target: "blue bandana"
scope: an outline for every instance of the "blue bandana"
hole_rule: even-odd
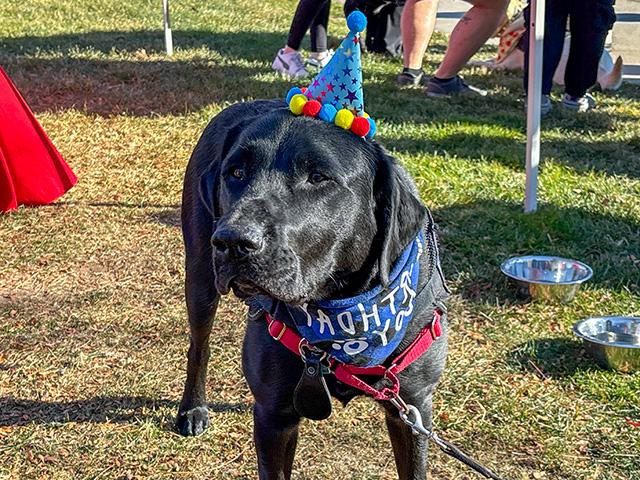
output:
[[[419,274],[419,259],[423,252],[424,238],[421,230],[415,240],[405,248],[395,263],[390,274],[389,286],[385,289],[380,285],[369,291],[354,297],[345,299],[321,301],[313,304],[306,303],[301,306],[296,306],[264,297],[256,297],[257,302],[276,319],[297,329],[300,335],[313,345],[328,353],[340,362],[365,367],[379,365],[396,349],[404,337],[409,323],[414,313]]]

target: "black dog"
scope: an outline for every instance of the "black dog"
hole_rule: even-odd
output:
[[[430,324],[435,307],[445,310],[442,302],[446,295],[431,216],[417,198],[417,189],[404,169],[376,143],[316,119],[293,116],[282,101],[261,101],[231,106],[217,116],[206,128],[187,166],[183,193],[182,224],[186,254],[186,297],[191,333],[186,383],[176,425],[182,435],[199,435],[209,424],[204,386],[209,352],[208,340],[219,297],[232,291],[243,300],[260,294],[298,306],[306,301],[349,297],[388,282],[390,269],[402,250],[424,229],[426,254],[421,256],[415,314],[403,340],[392,357],[406,348],[424,326]],[[243,371],[255,398],[254,431],[260,479],[290,479],[301,416],[293,406],[293,392],[304,368],[301,360],[269,335],[262,311],[250,309],[243,349]],[[444,367],[447,349],[447,321],[442,315],[443,333],[427,352],[400,375],[402,399],[420,409],[425,426],[431,426],[431,397]],[[400,479],[425,479],[427,467],[427,439],[414,436],[387,401],[383,403]],[[345,403],[361,392],[327,376],[327,383],[332,395]]]

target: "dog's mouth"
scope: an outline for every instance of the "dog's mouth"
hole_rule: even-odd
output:
[[[272,299],[279,300],[292,305],[302,305],[308,299],[308,295],[302,294],[296,294],[293,292],[287,292],[273,291],[266,286],[259,285],[253,281],[246,278],[240,275],[234,275],[228,278],[222,278],[223,276],[219,274],[216,277],[216,288],[220,294],[225,295],[232,291],[235,296],[242,300],[253,297],[258,296],[268,297]]]
[[[231,280],[229,284],[231,289],[235,295],[239,298],[246,298],[256,296],[272,296],[269,292],[255,284],[251,282],[241,280],[237,276]]]
[[[268,297],[276,300],[280,300],[288,304],[295,305],[303,305],[307,300],[307,295],[295,295],[291,293],[286,294],[279,292],[274,292],[260,286],[252,282],[236,277],[230,283],[230,288],[238,298],[243,299],[258,296]]]
[[[216,289],[222,295],[226,295],[233,291],[234,295],[241,299],[245,299],[257,296],[262,296],[296,305],[302,305],[310,296],[309,287],[299,280],[299,276],[294,273],[281,271],[267,275],[256,268],[246,264],[240,264],[228,262],[223,259],[215,259],[214,264]]]

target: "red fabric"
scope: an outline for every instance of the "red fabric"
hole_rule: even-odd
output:
[[[27,104],[2,68],[0,66],[0,211],[6,212],[15,209],[19,205],[41,205],[51,203],[62,195],[76,183],[77,179],[35,118]]]
[[[370,395],[377,400],[389,400],[398,394],[400,386],[397,375],[425,353],[436,339],[442,334],[441,319],[441,313],[440,309],[435,309],[431,324],[424,328],[407,348],[396,357],[389,368],[380,365],[371,367],[361,367],[340,363],[332,359],[331,366],[337,379]],[[295,354],[300,356],[300,344],[305,340],[281,322],[266,314],[265,317],[270,335]],[[377,390],[355,375],[363,375],[385,377],[391,381],[392,387]]]

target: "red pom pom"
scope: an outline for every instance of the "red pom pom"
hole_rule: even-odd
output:
[[[307,90],[307,88],[305,87],[301,87],[301,92],[304,94]]]
[[[303,115],[312,117],[316,117],[322,107],[321,103],[315,100],[309,100],[304,106],[302,111]]]
[[[370,127],[369,121],[363,117],[355,117],[351,126],[351,131],[355,134],[361,137],[365,137],[369,133]]]

